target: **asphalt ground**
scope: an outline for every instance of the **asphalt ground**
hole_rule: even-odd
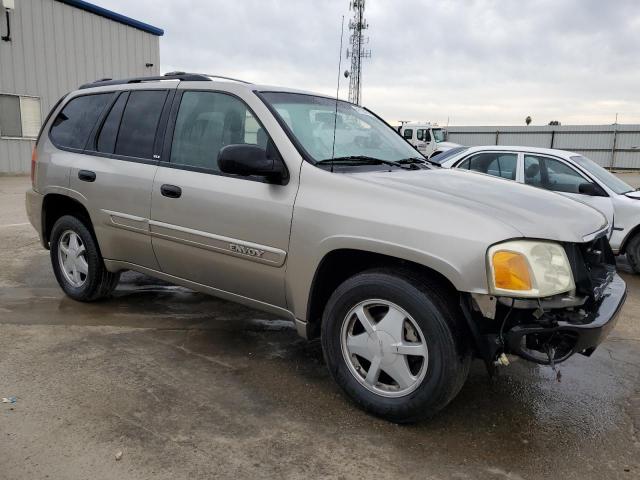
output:
[[[126,273],[113,299],[94,304],[80,304],[64,297],[52,274],[48,252],[42,249],[24,211],[24,192],[29,186],[28,177],[0,177],[0,397],[16,397],[15,403],[0,403],[0,479],[122,479],[297,478],[536,479],[640,479],[640,276],[633,275],[622,258],[618,267],[629,287],[629,296],[615,330],[590,358],[575,356],[561,366],[561,382],[551,369],[516,360],[490,381],[481,362],[475,362],[465,387],[451,405],[435,419],[415,425],[398,426],[364,414],[341,395],[325,369],[319,344],[298,339],[292,323],[135,273]],[[626,177],[632,183],[640,181],[638,175]]]

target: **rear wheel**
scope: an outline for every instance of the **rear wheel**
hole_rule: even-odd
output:
[[[626,247],[626,253],[627,259],[630,265],[635,273],[640,273],[640,234],[635,234],[629,241]]]
[[[324,312],[322,328],[322,343],[326,360],[333,377],[346,394],[366,411],[396,422],[412,422],[433,415],[446,406],[460,390],[467,376],[471,355],[457,327],[456,310],[439,285],[407,274],[399,274],[389,270],[376,270],[359,274],[345,281],[332,295]]]
[[[57,220],[52,229],[50,244],[50,255],[55,276],[60,286],[69,297],[79,301],[90,302],[109,296],[115,288],[119,279],[119,273],[111,273],[105,268],[103,260],[92,234],[83,222],[76,217],[67,215]]]

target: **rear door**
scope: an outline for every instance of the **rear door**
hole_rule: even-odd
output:
[[[579,188],[582,183],[594,183],[564,161],[558,158],[541,155],[524,153],[524,183],[556,192],[573,199],[591,206],[602,212],[612,226],[615,212],[610,197],[606,196],[593,196],[580,193]]]
[[[102,254],[106,259],[122,261],[154,269],[159,269],[151,244],[149,233],[149,220],[151,204],[151,189],[155,173],[161,148],[161,118],[169,113],[169,100],[174,90],[152,85],[129,91],[115,92],[103,115],[95,126],[82,155],[78,156],[71,172],[71,188],[85,197]]]
[[[297,175],[291,175],[287,185],[268,184],[262,178],[230,175],[220,172],[217,162],[219,150],[229,144],[253,144],[280,154],[266,127],[278,128],[274,118],[266,118],[271,124],[259,121],[254,109],[266,110],[256,97],[252,106],[248,104],[251,99],[218,91],[178,90],[169,124],[163,160],[160,164],[153,187],[151,221],[154,250],[164,273],[247,298],[279,307],[285,307],[284,277],[294,201],[297,190]]]

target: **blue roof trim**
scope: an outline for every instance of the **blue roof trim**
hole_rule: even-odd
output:
[[[112,20],[138,29],[157,36],[164,36],[164,30],[137,20],[101,7],[81,0],[56,0],[58,1],[89,12]]]

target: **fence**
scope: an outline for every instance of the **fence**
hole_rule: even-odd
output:
[[[572,151],[588,157],[605,167],[613,169],[640,169],[640,125],[616,125],[572,126],[526,126],[473,127],[465,126],[447,128],[449,141],[469,146],[486,145],[513,145],[560,149]]]

